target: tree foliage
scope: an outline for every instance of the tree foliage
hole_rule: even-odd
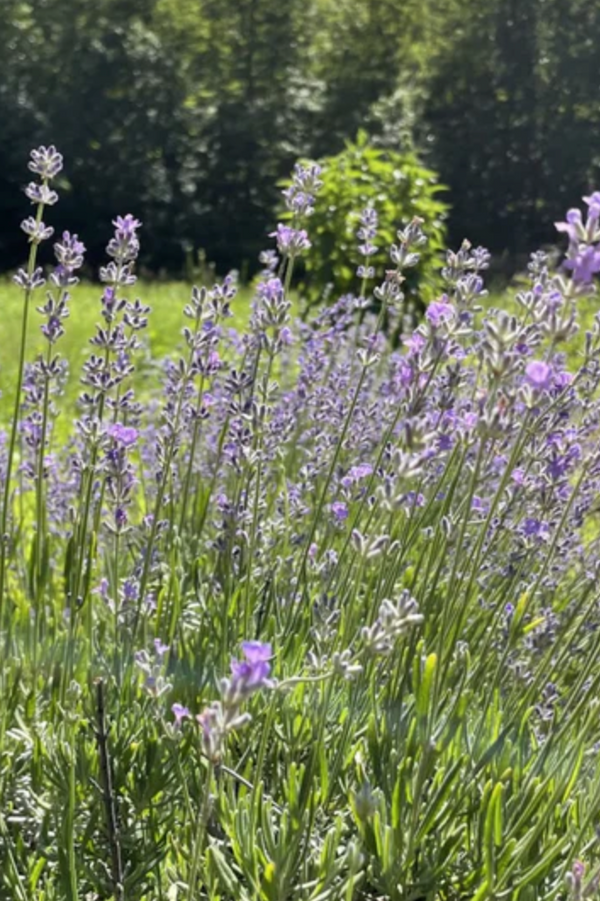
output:
[[[20,160],[31,145],[55,142],[69,159],[70,184],[62,186],[79,200],[62,204],[63,219],[81,230],[95,263],[100,258],[112,215],[132,209],[145,223],[145,265],[180,270],[188,253],[203,248],[219,268],[254,266],[276,216],[276,185],[297,158],[338,155],[362,128],[374,144],[395,151],[413,151],[448,184],[452,243],[475,233],[495,250],[524,251],[551,238],[551,222],[599,178],[600,116],[597,76],[600,66],[600,0],[347,0],[153,0],[4,0],[0,5],[0,50],[3,62],[0,96],[0,269],[13,267],[22,255],[12,227],[22,214]]]
[[[599,179],[600,102],[597,73],[600,66],[600,4],[595,0],[499,0],[484,4],[468,0],[450,16],[452,40],[448,42],[430,76],[424,113],[435,144],[434,155],[449,186],[452,206],[451,231],[455,240],[472,233],[496,250],[524,251],[552,239],[552,223]]]

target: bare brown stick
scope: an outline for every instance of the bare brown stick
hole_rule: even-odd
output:
[[[104,684],[102,679],[97,679],[96,684],[97,706],[97,728],[96,735],[99,753],[101,778],[107,826],[111,855],[111,871],[115,901],[125,901],[123,868],[117,814],[116,801],[113,789],[111,760],[108,745],[108,734],[106,728],[104,698]]]

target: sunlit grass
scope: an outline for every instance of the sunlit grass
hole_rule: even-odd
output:
[[[152,308],[148,328],[144,333],[143,339],[148,351],[148,358],[155,362],[176,352],[182,345],[182,310],[189,298],[192,285],[185,282],[139,281],[127,294],[132,300],[138,297]],[[60,342],[57,351],[69,364],[69,378],[66,391],[67,406],[74,407],[81,367],[90,351],[89,339],[93,334],[100,315],[100,296],[103,288],[99,284],[83,283],[73,288],[69,318],[66,322],[66,333]],[[21,329],[21,317],[23,292],[6,278],[0,281],[0,345],[2,352],[0,359],[0,414],[8,413],[12,400]],[[242,328],[247,324],[250,308],[251,289],[242,289],[236,297],[232,307],[233,317],[228,323],[235,328]],[[28,336],[27,360],[33,360],[36,354],[44,349],[44,340],[40,332],[41,318],[32,308]],[[34,296],[34,306],[44,303],[44,291],[40,290]]]

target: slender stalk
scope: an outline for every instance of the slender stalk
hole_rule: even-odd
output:
[[[131,644],[134,645],[137,634],[143,604],[150,576],[150,571],[152,556],[158,532],[158,523],[163,504],[165,494],[177,448],[177,437],[181,419],[185,394],[185,387],[188,383],[190,378],[196,349],[194,340],[192,340],[186,367],[182,377],[182,383],[179,393],[170,438],[165,456],[163,471],[158,487],[154,507],[149,538],[145,549],[142,573],[140,581],[138,601],[131,636]],[[195,335],[197,335],[200,327],[201,319],[201,309],[198,309],[195,321]]]
[[[180,517],[179,526],[180,533],[184,531],[187,509],[193,472],[193,467],[195,456],[197,443],[200,431],[200,414],[202,407],[205,377],[202,375],[199,386],[195,411],[195,416],[187,469],[184,484]]]
[[[68,776],[68,799],[67,814],[64,833],[66,838],[67,847],[68,887],[68,901],[78,901],[79,896],[77,872],[77,861],[74,838],[75,834],[76,784],[75,772],[76,762],[75,733],[75,725],[71,723],[71,739],[69,751]]]
[[[32,241],[29,253],[27,268],[27,286],[25,290],[22,318],[17,378],[6,468],[0,523],[0,630],[3,623],[7,556],[10,537],[8,533],[11,481],[18,427],[20,403],[23,383],[24,370],[30,302],[33,291],[31,284],[32,277],[36,267],[38,245],[38,241]],[[35,221],[38,227],[42,220],[44,204],[40,202],[37,206]],[[43,179],[43,186],[47,186],[47,180]]]
[[[99,401],[97,424],[90,460],[85,474],[86,478],[82,483],[83,511],[80,518],[77,536],[77,546],[78,550],[77,565],[75,571],[75,579],[72,583],[71,598],[71,609],[73,614],[76,607],[81,586],[86,548],[89,517],[92,503],[92,495],[98,455],[98,445],[97,440],[104,415],[105,397],[103,393]],[[106,348],[104,365],[107,370],[110,360],[110,351]]]
[[[197,822],[196,828],[196,832],[192,849],[192,856],[191,867],[187,885],[188,885],[188,891],[187,895],[188,901],[197,901],[195,896],[200,860],[200,856],[204,847],[210,811],[210,793],[214,771],[214,765],[209,760],[204,795]]]
[[[124,876],[116,802],[112,781],[112,766],[108,744],[108,734],[106,728],[104,693],[104,684],[102,679],[98,679],[96,685],[96,707],[97,727],[96,736],[97,740],[105,811],[107,832],[110,846],[111,860],[111,874],[113,886],[113,893],[115,901],[125,901],[124,882]]]
[[[36,505],[37,551],[37,599],[39,604],[43,590],[40,586],[41,584],[43,551],[43,538],[45,534],[45,519],[44,488],[45,474],[44,467],[49,415],[50,375],[45,373],[40,449],[38,461]],[[46,366],[50,365],[52,353],[52,346],[49,342],[46,358]]]
[[[41,619],[45,586],[43,568],[44,550],[47,539],[46,525],[45,484],[45,466],[46,448],[49,419],[50,375],[46,370],[44,384],[41,436],[38,463],[36,494],[36,572],[35,595],[35,623],[34,628],[35,636],[34,661],[41,635]],[[49,342],[46,357],[46,367],[50,366],[52,355],[52,346]]]
[[[260,419],[258,439],[258,460],[255,478],[255,486],[253,506],[253,514],[248,553],[248,570],[246,580],[244,606],[244,635],[249,635],[250,617],[250,600],[252,569],[252,563],[256,547],[256,541],[260,502],[260,495],[263,472],[263,462],[262,453],[264,438],[264,412]],[[267,392],[274,359],[274,354],[270,351],[265,379],[265,391]],[[263,406],[263,411],[266,407],[266,397]]]

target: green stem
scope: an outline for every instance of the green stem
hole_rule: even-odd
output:
[[[42,419],[41,439],[38,462],[36,508],[36,527],[37,531],[36,550],[36,565],[37,569],[36,588],[36,630],[44,590],[43,579],[43,551],[46,538],[46,507],[44,502],[45,490],[44,492],[45,474],[44,469],[49,417],[50,376],[48,370],[45,374]],[[46,362],[47,371],[51,363],[52,347],[50,343],[47,349]]]
[[[193,466],[198,438],[200,430],[200,414],[202,406],[204,387],[204,375],[202,375],[199,387],[195,412],[195,417],[191,444],[188,463],[184,485],[179,527],[180,533],[182,533],[185,525],[189,495],[191,488],[191,483],[193,472]]]
[[[7,459],[0,526],[0,630],[3,622],[7,554],[10,537],[7,533],[9,516],[11,481],[18,427],[20,402],[23,383],[28,321],[30,302],[32,293],[31,280],[36,267],[38,243],[32,241],[30,249],[27,267],[28,284],[25,293],[22,318],[20,347],[14,405]],[[44,204],[40,203],[37,207],[36,214],[36,223],[38,227],[42,220]],[[43,179],[43,185],[47,186],[47,180]]]
[[[195,353],[195,340],[192,341],[186,369],[182,377],[182,383],[179,393],[171,435],[165,456],[164,469],[157,491],[154,507],[150,533],[144,556],[144,562],[140,582],[138,599],[131,637],[131,644],[134,645],[141,615],[145,595],[149,581],[152,555],[158,531],[158,524],[167,485],[176,451],[178,433],[185,394],[185,388],[189,381]],[[200,327],[201,317],[201,312],[199,309],[195,322],[195,335],[197,335]]]
[[[190,873],[188,881],[188,901],[194,901],[196,886],[198,878],[199,862],[200,856],[205,842],[208,820],[210,812],[210,792],[214,770],[214,765],[209,760],[204,797],[197,823],[196,832],[192,852],[192,859]]]

